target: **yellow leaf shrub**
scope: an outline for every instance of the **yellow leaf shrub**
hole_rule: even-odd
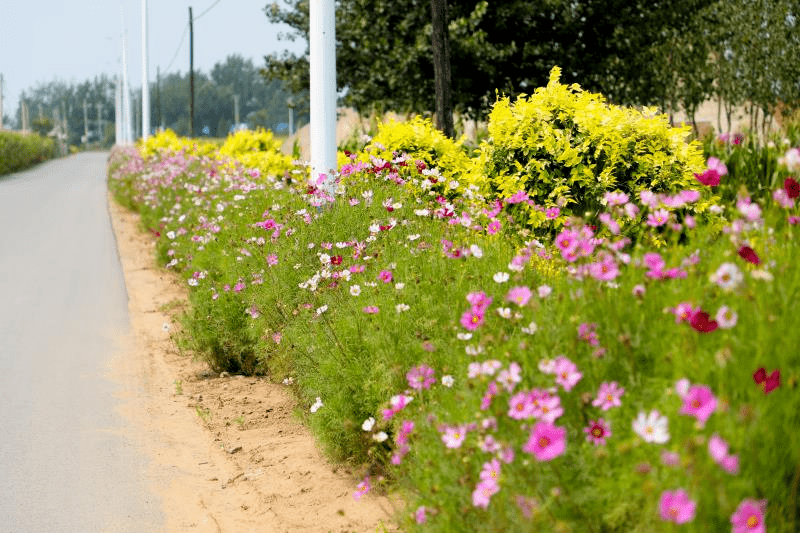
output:
[[[291,157],[283,154],[281,150],[281,142],[275,139],[271,131],[260,129],[256,131],[239,131],[229,136],[219,150],[219,155],[229,157],[238,161],[245,167],[258,169],[262,176],[276,176],[281,177],[286,172],[294,168]]]
[[[214,144],[205,141],[180,137],[173,130],[167,129],[152,136],[149,136],[146,141],[139,141],[138,145],[142,156],[145,159],[153,156],[162,151],[184,152],[188,155],[203,156],[210,156],[215,153],[217,148]]]
[[[549,84],[530,95],[522,95],[513,102],[507,97],[497,99],[489,116],[488,138],[481,143],[480,152],[466,178],[467,182],[477,185],[488,198],[506,198],[523,189],[537,204],[547,207],[558,205],[580,215],[599,208],[604,192],[617,190],[634,195],[646,189],[656,192],[672,192],[698,185],[692,174],[703,170],[705,162],[698,142],[686,143],[689,128],[671,128],[665,117],[656,115],[654,110],[639,111],[606,103],[602,95],[585,92],[577,85],[566,86],[560,83],[560,70],[556,67],[551,70]],[[543,216],[529,205],[521,204],[529,213],[529,224],[535,227]]]

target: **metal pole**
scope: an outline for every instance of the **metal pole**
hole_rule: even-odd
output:
[[[161,126],[162,122],[161,112],[160,91],[160,67],[157,67],[157,120],[156,125],[157,127]]]
[[[128,80],[127,40],[127,32],[124,25],[124,13],[123,15],[123,74],[122,98],[123,108],[123,123],[124,127],[123,134],[123,144],[127,145],[131,144],[133,138],[132,131],[130,92]]]
[[[3,83],[3,76],[1,72],[0,75],[0,130],[4,129],[3,128],[3,93],[2,89]]]
[[[190,41],[189,46],[190,58],[190,132],[189,136],[194,137],[194,84],[193,61],[193,26],[192,7],[189,7],[189,15]]]
[[[239,114],[239,95],[235,93],[234,98],[234,124],[237,125],[239,124],[240,115]]]
[[[117,75],[117,82],[115,85],[115,145],[121,145],[122,120],[121,115],[121,88],[120,77],[121,76]]]
[[[150,128],[150,107],[149,88],[148,65],[148,42],[147,19],[147,0],[142,0],[142,44],[143,66],[142,97],[142,137],[144,141],[148,139]]]
[[[102,129],[102,103],[96,103],[97,111],[97,118],[98,138],[98,142],[102,143],[104,137]]]
[[[83,104],[84,122],[84,126],[85,132],[84,134],[88,140],[89,129],[88,128],[88,119],[87,102],[84,98]]]
[[[334,185],[330,172],[337,169],[335,129],[336,131],[336,76],[335,27],[335,0],[310,0],[310,73],[311,121],[310,131],[311,149],[312,183],[317,183],[322,173],[327,176],[322,185],[329,193],[333,193]]]

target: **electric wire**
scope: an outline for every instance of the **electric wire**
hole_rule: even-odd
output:
[[[216,0],[212,5],[199,15],[196,17],[194,17],[194,21],[198,20],[207,13],[221,1],[222,0]]]
[[[189,30],[189,27],[188,22],[180,42],[172,59],[164,71],[166,73],[167,73],[177,57],[180,51],[186,36]]]

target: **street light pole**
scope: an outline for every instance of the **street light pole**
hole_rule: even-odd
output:
[[[312,183],[323,181],[320,185],[331,195],[334,190],[334,182],[330,172],[337,170],[336,147],[335,133],[336,129],[336,76],[335,27],[335,0],[311,0],[309,8],[310,12],[310,107],[311,123],[310,130],[311,149]],[[321,175],[327,176],[324,180],[320,180]]]
[[[149,88],[148,65],[148,39],[147,16],[147,0],[142,0],[142,52],[143,62],[142,73],[143,77],[142,86],[142,137],[145,142],[148,138],[150,129],[150,107]]]

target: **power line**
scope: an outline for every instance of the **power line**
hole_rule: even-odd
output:
[[[207,13],[221,1],[222,0],[216,0],[212,5],[199,15],[193,19],[196,21],[201,18],[201,17]]]
[[[178,55],[180,51],[186,36],[189,30],[189,26],[187,22],[187,24],[184,33],[182,37],[179,45],[172,59],[164,71],[168,73],[170,68],[174,62]]]

